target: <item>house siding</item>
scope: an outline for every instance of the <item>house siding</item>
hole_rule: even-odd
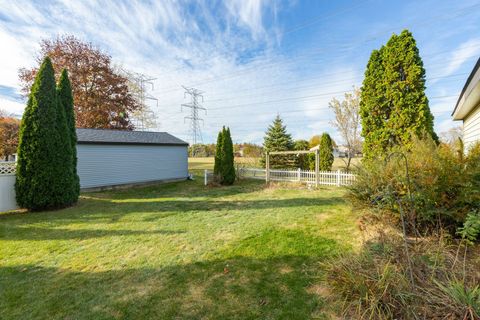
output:
[[[127,184],[176,179],[186,179],[188,175],[188,155],[187,146],[182,146],[166,145],[162,146],[156,145],[121,145],[99,144],[77,144],[77,155],[78,161],[77,170],[80,180],[80,185],[82,189]]]
[[[463,136],[464,140],[465,150],[469,150],[475,143],[475,142],[480,141],[480,104],[475,107],[475,108],[469,115],[465,117],[463,124]]]

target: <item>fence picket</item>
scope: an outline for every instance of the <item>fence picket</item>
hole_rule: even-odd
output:
[[[296,182],[300,182],[310,184],[315,184],[315,172],[308,170],[299,170],[271,169],[269,172],[271,181]],[[355,181],[355,175],[353,174],[342,172],[338,170],[334,172],[330,171],[319,171],[319,185],[345,186],[350,185]],[[240,168],[238,171],[239,176],[243,178],[260,179],[265,180],[266,171],[265,169],[247,168]]]

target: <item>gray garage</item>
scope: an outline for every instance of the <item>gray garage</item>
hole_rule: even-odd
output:
[[[165,132],[151,132],[129,131],[94,129],[77,129],[77,156],[78,160],[77,171],[80,178],[80,184],[82,189],[161,181],[185,180],[188,176],[188,143],[177,138]]]

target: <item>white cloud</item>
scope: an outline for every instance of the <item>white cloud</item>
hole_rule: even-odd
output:
[[[232,16],[236,17],[237,22],[246,26],[256,38],[264,35],[265,31],[263,24],[262,18],[263,14],[263,10],[268,1],[260,0],[228,0],[226,4],[228,11]]]
[[[450,129],[458,126],[462,124],[460,123],[462,122],[454,121],[450,118],[451,119],[446,119],[441,121],[437,121],[435,124],[435,131],[439,134],[446,132]]]
[[[12,114],[17,117],[21,117],[23,113],[26,104],[25,103],[13,101],[10,99],[0,96],[0,108],[1,110],[5,110],[10,114]]]
[[[450,61],[446,65],[440,75],[445,77],[453,74],[461,68],[464,63],[470,59],[475,58],[476,55],[480,54],[480,37],[475,39],[471,39],[461,44],[451,55]],[[438,79],[434,79],[431,83],[434,83],[438,81]]]

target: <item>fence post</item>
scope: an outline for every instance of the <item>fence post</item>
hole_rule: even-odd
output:
[[[267,152],[266,155],[266,173],[265,175],[266,179],[266,183],[269,183],[270,177],[270,165],[269,152]]]
[[[341,178],[340,174],[340,170],[337,170],[337,180],[336,178],[337,182],[337,186],[340,186],[340,178]]]
[[[318,187],[319,185],[319,153],[319,149],[315,150],[315,186]]]
[[[298,180],[300,183],[301,179],[301,168],[298,168]]]
[[[208,174],[208,170],[206,168],[204,171],[204,185],[206,186],[208,183],[208,177],[207,179]]]

